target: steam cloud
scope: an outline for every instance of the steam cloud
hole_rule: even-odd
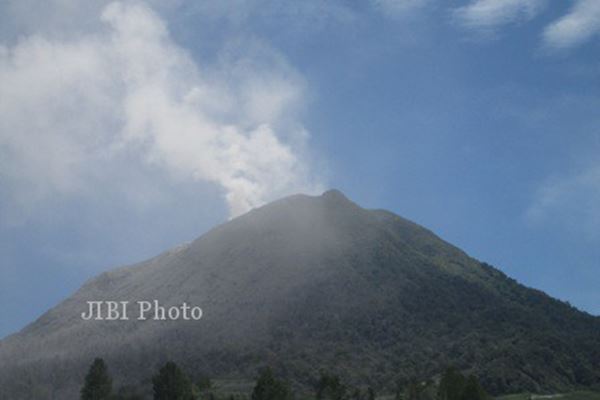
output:
[[[251,46],[254,57],[246,56],[234,46],[222,54],[217,65],[200,65],[171,38],[164,22],[150,9],[142,4],[128,5],[116,2],[105,7],[101,16],[104,29],[73,40],[59,40],[37,35],[28,36],[11,46],[0,46],[0,183],[12,197],[13,203],[32,204],[56,195],[81,193],[99,180],[110,179],[101,175],[116,173],[110,164],[117,158],[131,157],[176,179],[215,183],[222,188],[232,217],[292,191],[314,192],[321,189],[309,170],[305,147],[307,134],[295,117],[303,99],[302,79],[282,58],[257,44]]]

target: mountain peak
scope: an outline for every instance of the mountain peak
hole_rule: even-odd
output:
[[[350,202],[350,200],[340,191],[336,189],[331,189],[326,191],[320,196],[324,199],[329,201],[340,202]]]
[[[118,374],[118,384],[142,382],[153,373],[154,364],[168,357],[221,380],[233,377],[252,378],[260,366],[275,360],[280,368],[289,368],[291,382],[308,388],[316,371],[342,368],[350,385],[363,385],[366,375],[390,392],[398,379],[408,380],[415,376],[435,377],[448,365],[469,366],[491,393],[536,392],[558,392],[600,383],[597,360],[600,321],[524,286],[472,258],[424,228],[387,211],[364,209],[335,188],[316,196],[296,194],[265,205],[211,230],[190,244],[138,264],[101,275],[18,334],[0,342],[0,399],[49,399],[52,393],[65,400],[78,399],[83,371],[95,357],[102,356]],[[201,320],[147,321],[84,321],[80,316],[88,302],[100,299],[131,303],[151,298],[168,307],[185,303],[202,307],[205,313]],[[60,388],[44,397],[47,388]]]
[[[331,189],[324,192],[320,195],[294,194],[266,204],[248,213],[252,218],[263,217],[274,218],[278,220],[287,220],[291,218],[302,225],[308,220],[316,218],[322,220],[325,215],[340,215],[336,212],[333,214],[330,213],[334,211],[355,211],[363,209],[348,198],[340,191],[336,189]]]

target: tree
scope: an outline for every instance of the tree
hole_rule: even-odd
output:
[[[81,400],[107,400],[110,398],[112,391],[112,380],[108,372],[107,367],[102,358],[96,358],[93,362],[85,378],[85,383],[81,390]]]
[[[402,394],[403,382],[399,380],[397,380],[396,383],[396,387],[395,391],[394,400],[402,400]]]
[[[367,390],[367,400],[375,400],[375,396],[376,397],[374,389],[370,386],[369,386]]]
[[[262,370],[258,378],[252,393],[251,400],[287,400],[292,398],[290,389],[287,383],[274,377],[272,369],[268,367]]]
[[[326,373],[327,372],[321,372],[321,376],[317,384],[316,389],[316,396],[317,400],[321,400],[325,399],[332,400],[344,400],[346,397],[346,393],[347,389],[338,376]]]
[[[196,386],[197,386],[200,391],[206,391],[212,388],[212,382],[210,378],[207,376],[203,375],[198,378]]]
[[[465,379],[463,375],[456,368],[450,367],[445,372],[439,384],[437,396],[438,400],[462,400],[462,397],[465,386]]]
[[[154,394],[154,400],[194,400],[191,382],[185,373],[173,362],[167,362],[152,379]]]
[[[487,395],[480,385],[479,382],[475,376],[470,375],[466,381],[462,395],[460,400],[485,400],[487,397]]]
[[[195,398],[199,399],[212,400],[214,399],[214,395],[211,390],[212,386],[212,382],[209,377],[205,375],[201,375],[197,380],[195,385],[193,385],[193,391]]]
[[[416,379],[412,379],[409,383],[406,388],[406,396],[405,396],[407,400],[421,400],[421,388],[419,384]]]
[[[355,388],[352,393],[350,397],[350,399],[355,400],[363,400],[363,397],[360,388]]]

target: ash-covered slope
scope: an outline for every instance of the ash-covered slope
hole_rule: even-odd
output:
[[[76,293],[17,334],[0,342],[0,399],[75,399],[86,368],[95,356],[105,357],[118,384],[145,385],[159,364],[170,358],[184,365],[190,373],[222,377],[254,377],[257,367],[269,363],[298,384],[308,384],[320,368],[336,370],[349,381],[390,388],[399,380],[432,377],[451,363],[479,375],[487,389],[495,393],[523,390],[554,391],[600,383],[600,321],[538,291],[525,288],[498,271],[467,256],[426,229],[386,211],[362,209],[336,190],[317,197],[296,195],[275,202],[221,225],[193,242],[136,265],[107,272],[88,282]],[[111,300],[132,302],[155,299],[166,306],[184,303],[201,306],[205,314],[200,321],[84,321],[80,316],[87,308],[86,301]]]

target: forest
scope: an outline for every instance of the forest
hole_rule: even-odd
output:
[[[270,366],[260,369],[250,394],[222,394],[214,387],[210,378],[203,376],[194,381],[176,363],[169,361],[164,364],[151,379],[153,400],[288,400],[303,399],[326,400],[374,400],[380,397],[391,398],[398,400],[486,400],[491,398],[481,386],[477,378],[472,375],[466,377],[456,368],[449,366],[437,382],[433,380],[421,381],[414,379],[404,384],[398,382],[395,393],[384,396],[378,396],[376,389],[371,386],[361,387],[352,387],[345,383],[338,375],[325,371],[320,371],[320,376],[314,383],[312,392],[303,391],[296,393],[289,382],[278,377]],[[102,358],[96,358],[90,367],[81,389],[81,400],[140,400],[149,399],[142,389],[131,386],[122,386],[115,391],[108,367]]]

